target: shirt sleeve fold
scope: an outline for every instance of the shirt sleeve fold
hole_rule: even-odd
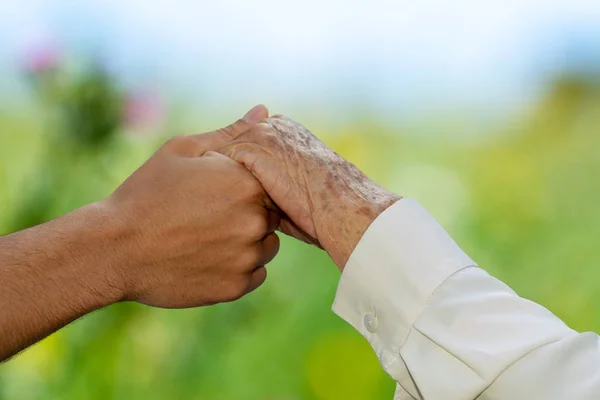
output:
[[[540,305],[520,297],[506,285],[478,267],[423,208],[416,201],[403,199],[389,208],[373,222],[351,255],[340,280],[332,309],[362,334],[370,342],[384,369],[399,383],[395,398],[437,400],[519,400],[600,399],[600,343],[596,334],[580,334],[572,330],[549,311]]]

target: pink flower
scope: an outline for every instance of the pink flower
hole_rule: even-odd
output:
[[[59,49],[56,45],[47,43],[43,45],[38,45],[26,51],[23,61],[23,67],[26,72],[33,74],[39,74],[56,68],[59,64],[61,58]]]
[[[149,93],[134,93],[126,98],[124,108],[124,122],[128,129],[143,129],[155,126],[161,124],[164,113],[164,109],[162,101],[157,95]]]

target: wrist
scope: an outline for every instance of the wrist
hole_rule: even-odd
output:
[[[76,221],[71,222],[76,225],[73,230],[73,237],[71,254],[73,263],[84,280],[83,284],[99,308],[121,301],[125,296],[125,286],[121,268],[127,261],[128,255],[122,239],[122,226],[114,213],[107,204],[101,201],[83,207],[68,216]]]
[[[355,185],[350,187],[342,196],[339,192],[333,194],[328,202],[324,202],[316,216],[315,221],[322,221],[320,230],[319,241],[337,266],[342,271],[353,251],[373,221],[389,207],[403,197],[387,191],[372,182],[358,190]]]

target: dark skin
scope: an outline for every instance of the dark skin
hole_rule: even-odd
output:
[[[250,116],[229,127],[208,134],[173,138],[163,146],[109,197],[45,224],[0,238],[0,360],[4,360],[74,320],[90,312],[120,301],[133,301],[157,307],[170,308],[194,307],[235,300],[252,291],[262,284],[266,277],[265,265],[274,258],[279,248],[279,239],[273,232],[279,224],[279,216],[259,182],[239,164],[220,154],[209,151],[213,140],[221,135],[236,134],[248,129],[256,121]]]
[[[168,142],[109,197],[45,224],[0,238],[0,361],[8,358],[44,337],[87,313],[120,301],[133,301],[161,308],[195,307],[235,300],[257,288],[266,278],[265,265],[275,257],[280,245],[275,229],[325,250],[341,271],[364,233],[376,217],[401,198],[377,185],[353,165],[330,149],[300,124],[281,116],[268,118],[268,109],[258,105],[242,119],[226,128],[205,134],[177,137]]]

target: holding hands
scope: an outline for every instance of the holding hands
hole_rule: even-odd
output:
[[[168,141],[109,197],[44,224],[0,238],[0,311],[0,361],[8,357],[86,313],[119,301],[133,301],[157,307],[176,308],[194,307],[235,300],[259,287],[266,278],[266,266],[276,255],[280,247],[276,230],[324,249],[341,270],[368,226],[380,213],[399,199],[370,180],[357,168],[330,149],[301,125],[283,116],[270,117],[265,106],[258,106],[232,125],[209,133],[176,137]]]
[[[113,263],[112,276],[120,277],[121,298],[159,307],[193,307],[236,299],[260,286],[266,278],[265,265],[276,256],[279,246],[276,230],[326,250],[338,267],[342,269],[350,254],[372,221],[384,210],[399,199],[373,182],[357,168],[333,151],[301,125],[283,116],[269,117],[265,106],[256,106],[245,118],[226,128],[205,134],[176,137],[170,140],[111,196],[100,203],[113,215],[118,224],[119,237],[126,238],[115,245],[128,249],[128,262],[119,260]]]
[[[250,129],[231,137],[231,141],[219,151],[245,166],[259,181],[273,201],[284,213],[279,230],[298,239],[318,246],[326,250],[338,267],[342,269],[352,251],[372,221],[388,207],[401,198],[387,191],[372,181],[356,167],[329,148],[303,126],[283,116],[274,116],[257,124]]]

